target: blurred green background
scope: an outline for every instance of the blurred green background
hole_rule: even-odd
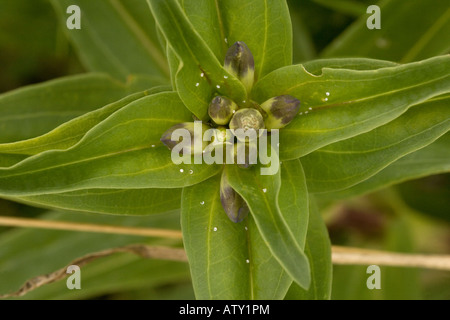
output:
[[[389,0],[385,1],[361,0],[290,0],[294,34],[294,61],[298,63],[319,58],[356,56],[389,60],[402,63],[414,61],[450,52],[450,14],[448,0]],[[402,252],[450,254],[450,174],[442,174],[407,182],[363,196],[342,200],[318,199],[333,244]],[[53,8],[47,0],[0,0],[0,93],[62,76],[86,72]],[[29,299],[194,299],[187,263],[145,260],[128,254],[117,254],[98,260],[82,269],[82,290],[69,291],[63,281],[40,288],[22,298]],[[180,242],[136,237],[10,228],[0,228],[0,294],[17,290],[27,279],[62,268],[74,259],[88,253],[132,243],[142,243],[180,246]],[[332,299],[450,299],[450,272],[419,269],[382,267],[382,290],[368,290],[366,286],[366,266],[335,266]],[[38,217],[43,219],[179,229],[179,212],[145,217],[122,217],[48,211],[0,199],[0,215],[7,216]],[[376,3],[382,8],[382,30],[368,30],[365,26],[367,5]]]

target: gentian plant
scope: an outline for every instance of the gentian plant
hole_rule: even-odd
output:
[[[447,143],[449,127],[450,56],[442,55],[407,63],[365,58],[322,58],[293,65],[293,36],[290,12],[285,0],[210,0],[86,1],[53,0],[53,4],[63,18],[68,5],[76,4],[82,9],[81,29],[67,31],[78,49],[81,60],[89,70],[105,72],[82,74],[23,88],[0,96],[1,132],[9,132],[0,143],[0,194],[2,198],[34,206],[54,209],[118,215],[164,216],[179,211],[183,247],[187,255],[195,297],[199,299],[284,299],[288,293],[292,299],[328,299],[331,295],[332,271],[331,248],[328,232],[319,210],[325,200],[350,197],[398,182],[442,171],[429,171],[426,163],[418,162],[414,169],[406,163],[388,172],[398,160],[438,141]],[[33,107],[42,113],[53,112],[56,116],[22,122],[13,120]],[[29,132],[14,136],[14,126],[28,126]],[[224,161],[207,162],[204,155]],[[254,129],[255,136],[244,135]],[[207,140],[205,133],[212,130]]]

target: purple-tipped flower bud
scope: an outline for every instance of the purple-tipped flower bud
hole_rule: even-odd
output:
[[[294,118],[298,113],[300,106],[300,101],[297,99],[289,95],[283,95],[268,100],[261,105],[261,108],[266,112],[267,116],[265,119],[265,125],[268,130],[273,129],[279,129],[284,127],[288,125]]]
[[[208,109],[208,113],[210,117],[216,124],[221,125],[225,125],[229,123],[233,115],[238,109],[238,105],[231,100],[225,97],[217,96],[211,102]]]
[[[204,149],[208,146],[208,142],[203,141],[203,132],[211,128],[204,124],[199,121],[195,122],[186,122],[175,125],[167,130],[162,136],[160,140],[166,146],[171,150],[185,139],[189,139],[190,143],[188,146],[189,151],[191,155],[201,154]]]
[[[222,206],[225,212],[231,221],[236,223],[240,222],[248,216],[249,210],[248,206],[244,200],[229,184],[225,172],[222,176],[220,186],[220,195]]]
[[[252,88],[254,81],[254,58],[249,48],[244,42],[238,41],[231,46],[228,50],[225,59],[224,68],[230,73],[236,76],[244,85],[248,92],[250,92]]]

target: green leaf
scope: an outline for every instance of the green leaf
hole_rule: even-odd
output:
[[[296,239],[301,248],[305,248],[308,227],[309,215],[309,200],[307,195],[308,193],[305,176],[301,162],[297,159],[289,161],[286,161],[281,164],[281,186],[278,198],[278,204],[280,208],[280,211],[286,221],[288,227]]]
[[[367,29],[366,22],[370,15],[365,13],[365,10],[360,12],[360,18],[352,25],[328,47],[323,51],[323,57],[337,57],[362,56],[370,58],[394,60],[403,63],[425,59],[438,55],[448,53],[450,49],[450,9],[446,0],[435,0],[431,5],[428,1],[416,0],[402,1],[389,0],[380,2],[381,18],[381,29],[377,30]]]
[[[0,95],[0,143],[4,143],[23,140],[39,136],[72,119],[86,113],[118,100],[132,93],[144,90],[160,84],[157,80],[145,77],[130,77],[125,84],[103,74],[85,74],[83,75],[71,76],[49,81],[39,84],[25,87]]]
[[[288,8],[285,0],[276,1],[270,0],[250,0],[246,1],[236,0],[215,0],[220,12],[221,20],[223,24],[220,39],[227,39],[228,47],[237,41],[242,41],[246,43],[254,55],[255,63],[255,71],[256,79],[260,79],[272,71],[285,66],[292,64],[292,27]]]
[[[208,46],[220,62],[223,62],[227,50],[229,46],[225,40],[226,35],[225,34],[223,16],[220,7],[223,1],[209,0],[181,0],[180,4],[187,17],[195,30]]]
[[[83,137],[86,132],[116,111],[136,100],[145,96],[145,92],[134,94],[114,103],[108,105],[104,107],[88,113],[84,114],[61,125],[48,133],[38,137],[13,143],[0,144],[0,152],[4,154],[34,155],[48,150],[61,149],[66,149],[74,145]]]
[[[181,193],[181,189],[87,189],[83,190],[63,193],[51,194],[44,194],[35,196],[13,197],[11,200],[35,206],[49,208],[57,210],[66,210],[82,212],[98,213],[122,215],[149,215],[180,209]]]
[[[195,116],[203,120],[207,120],[207,108],[215,93],[226,96],[234,100],[240,102],[246,100],[246,92],[244,87],[241,82],[232,75],[225,71],[223,67],[223,61],[219,61],[206,42],[195,29],[182,9],[177,0],[148,0],[151,9],[158,25],[158,26],[176,55],[180,61],[180,65],[175,77],[176,88],[182,100]]]
[[[29,156],[50,150],[60,150],[67,149],[79,142],[84,135],[93,127],[98,124],[116,111],[134,101],[147,95],[165,91],[168,87],[155,87],[155,88],[131,95],[116,102],[68,121],[48,133],[38,137],[13,143],[0,144],[0,167],[9,167],[23,160]]]
[[[372,176],[398,159],[431,143],[450,130],[450,107],[449,109],[450,97],[438,97],[410,109],[403,115],[391,122],[371,131],[349,139],[335,143],[320,149],[302,158],[305,169],[309,191],[315,193],[327,192],[344,189],[363,181]]]
[[[163,132],[175,124],[192,120],[191,115],[186,109],[176,93],[165,92],[145,97],[129,104],[106,119],[87,133],[79,143],[66,150],[51,150],[31,157],[10,168],[0,169],[0,194],[19,196],[45,194],[96,188],[128,189],[147,188],[178,188],[197,183],[217,173],[220,168],[214,165],[174,164],[171,159],[171,153],[159,140]]]
[[[226,166],[225,173],[228,177],[229,182],[235,191],[240,194],[247,203],[250,209],[253,218],[262,237],[274,256],[293,280],[303,287],[308,288],[310,284],[310,270],[308,260],[294,235],[288,226],[286,221],[280,211],[278,200],[281,183],[280,171],[274,175],[260,175],[260,166],[255,166],[250,169],[241,169],[236,166]]]
[[[0,235],[0,258],[2,262],[2,281],[0,285],[0,294],[10,293],[19,289],[26,281],[36,276],[48,274],[66,266],[72,261],[87,254],[111,248],[137,243],[142,243],[150,245],[168,245],[167,240],[151,239],[145,237],[120,235],[35,229],[12,229]],[[139,258],[131,254],[115,254],[109,257],[102,258],[83,267],[81,271],[81,280],[82,290],[68,290],[65,279],[40,288],[25,295],[22,299],[88,299],[110,294],[122,290],[165,285],[181,280],[189,280],[188,267],[186,263],[173,262]],[[179,227],[179,212],[147,217],[125,217],[98,215],[74,214],[51,212],[38,217],[43,220],[63,221],[67,222],[115,225],[123,226],[174,229]],[[180,241],[172,241],[170,245],[178,245]]]
[[[261,237],[251,216],[240,223],[233,223],[227,216],[222,207],[220,199],[220,174],[195,186],[183,188],[182,201],[181,223],[183,232],[184,246],[188,256],[195,293],[197,299],[282,299],[292,281],[272,255],[265,242]],[[272,277],[267,277],[268,273]]]
[[[328,300],[331,296],[332,272],[333,268],[331,258],[331,245],[327,228],[316,205],[311,205],[312,209],[310,211],[310,222],[308,227],[307,240],[305,249],[305,253],[310,261],[311,271],[311,285],[309,289],[305,290],[294,283],[289,290],[285,298],[288,300]]]
[[[74,44],[83,63],[91,71],[105,72],[119,79],[124,79],[131,74],[145,74],[159,77],[167,81],[169,74],[167,62],[157,36],[154,21],[145,2],[140,0],[104,0],[100,1],[78,0],[52,0],[51,2],[56,10],[64,29]],[[81,10],[81,30],[67,30],[66,21],[69,16],[66,11],[70,5],[78,5]]]
[[[286,127],[280,133],[280,159],[291,159],[300,157],[329,144],[366,132],[393,120],[404,112],[411,106],[419,103],[450,90],[450,76],[447,71],[450,66],[450,56],[442,56],[419,62],[393,67],[382,68],[377,70],[353,70],[324,68],[320,75],[311,74],[301,65],[282,68],[270,74],[256,84],[254,91],[257,101],[261,103],[274,96],[289,94],[300,100],[302,104],[299,115]]]
[[[1,154],[0,157],[0,167],[9,167],[27,158],[27,156],[26,155],[16,154]]]
[[[184,247],[188,256],[196,299],[250,299],[251,293],[250,267],[245,264],[249,254],[245,245],[247,241],[243,224],[235,224],[230,221],[221,207],[220,196],[220,175],[217,176],[196,185],[183,189],[182,199],[181,224],[183,233]]]
[[[176,77],[176,75],[180,67],[180,61],[174,52],[172,48],[168,45],[167,46],[167,57],[169,65],[171,76],[171,84],[173,88],[173,90],[177,90]]]
[[[440,173],[450,172],[450,164],[448,160],[450,157],[450,135],[447,133],[436,141],[428,146],[405,156],[391,164],[370,178],[350,188],[332,193],[320,195],[322,197],[339,199],[340,198],[347,198],[367,193],[399,183],[406,181]]]

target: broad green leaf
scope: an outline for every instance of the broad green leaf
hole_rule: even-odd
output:
[[[316,205],[313,205],[310,214],[310,222],[308,228],[307,238],[305,252],[310,262],[311,270],[311,287],[306,291],[294,283],[289,290],[285,299],[292,300],[328,300],[331,296],[332,272],[331,249],[331,245],[327,228]]]
[[[309,200],[307,195],[308,193],[305,176],[301,162],[297,159],[289,161],[286,161],[281,164],[281,186],[278,198],[278,204],[280,208],[280,211],[286,221],[288,227],[293,234],[301,248],[305,248],[308,227],[309,215]]]
[[[130,95],[116,102],[110,104],[104,107],[82,115],[63,124],[48,133],[38,137],[13,143],[0,144],[0,165],[4,167],[12,165],[8,165],[8,158],[15,158],[10,155],[24,155],[28,156],[37,154],[49,150],[62,149],[66,149],[74,145],[93,127],[105,119],[118,110],[132,102],[137,100],[145,96],[161,92],[168,91],[166,87],[156,87],[152,89]]]
[[[329,144],[369,131],[394,119],[403,113],[411,106],[450,91],[450,76],[447,70],[450,68],[450,55],[433,58],[420,62],[374,70],[353,70],[324,68],[320,75],[311,74],[301,65],[282,68],[270,74],[256,84],[254,91],[257,102],[263,102],[272,97],[287,94],[294,96],[302,102],[299,115],[285,128],[280,131],[280,156],[282,160],[300,157]]]
[[[240,223],[233,223],[227,216],[222,207],[220,199],[220,174],[199,184],[183,189],[182,202],[181,223],[183,232],[184,246],[189,259],[193,284],[197,299],[282,299],[292,281],[269,251],[265,242],[261,237],[251,216]],[[272,277],[267,277],[268,273]]]
[[[228,42],[226,39],[224,18],[220,7],[224,1],[208,0],[180,0],[180,4],[187,17],[195,30],[209,47],[219,61],[223,63],[226,52],[229,46]]]
[[[247,236],[248,263],[250,270],[251,290],[251,299],[256,300],[282,300],[292,283],[292,279],[284,269],[277,259],[270,250],[266,240],[261,235],[254,218],[250,215],[246,220]]]
[[[28,139],[41,135],[74,118],[120,99],[132,93],[145,90],[160,84],[157,80],[145,77],[130,77],[125,84],[103,74],[86,74],[67,77],[49,81],[39,84],[25,87],[0,95],[0,143],[4,143]]]
[[[48,150],[61,149],[66,149],[77,143],[89,129],[96,125],[109,116],[117,110],[136,100],[147,95],[143,92],[134,94],[114,103],[108,105],[104,107],[80,116],[65,123],[51,131],[50,132],[38,137],[13,143],[0,144],[0,152],[4,154],[13,154],[31,156]],[[9,166],[2,163],[4,167]]]
[[[28,196],[17,198],[11,198],[11,200],[28,204],[34,206],[50,208],[57,210],[66,210],[84,212],[100,213],[122,215],[150,215],[175,210],[180,208],[181,194],[181,189],[89,189],[64,193],[50,194],[44,194],[36,196]]]
[[[97,188],[103,189],[178,188],[197,183],[217,173],[219,166],[209,165],[182,164],[178,166],[172,162],[170,151],[159,142],[162,133],[175,124],[192,120],[190,112],[188,112],[176,93],[166,92],[145,97],[129,104],[109,117],[91,130],[74,146],[66,150],[51,150],[31,157],[10,168],[0,169],[0,194],[21,196],[63,192]]]
[[[220,174],[197,185],[184,188],[182,195],[181,224],[183,233],[184,247],[188,256],[196,299],[251,299],[251,285],[250,268],[245,262],[249,258],[248,249],[246,245],[247,239],[243,223],[235,224],[229,220],[222,208],[220,200]]]
[[[26,155],[16,154],[1,154],[0,157],[0,167],[9,167],[27,158],[27,156]]]
[[[447,133],[436,141],[428,146],[405,156],[391,164],[370,178],[350,188],[332,193],[320,195],[329,198],[348,198],[354,196],[361,195],[370,192],[409,180],[415,179],[435,174],[450,172],[450,135]]]
[[[48,133],[38,137],[13,143],[0,144],[0,167],[9,167],[25,159],[29,156],[50,150],[61,150],[66,149],[74,145],[93,127],[105,119],[117,110],[138,99],[145,96],[160,92],[169,91],[167,87],[162,86],[131,95],[116,102],[68,121]]]
[[[180,62],[179,68],[175,76],[175,82],[177,90],[181,98],[189,110],[198,118],[204,120],[208,119],[207,112],[207,108],[213,97],[216,93],[230,97],[235,101],[241,102],[247,100],[245,88],[242,83],[236,78],[224,70],[223,65],[223,61],[219,61],[206,42],[195,29],[182,9],[177,0],[148,0],[151,9],[156,20],[158,26],[176,55]]]
[[[292,64],[292,29],[289,11],[285,0],[249,0],[245,1],[237,0],[215,0],[221,17],[223,30],[217,35],[231,46],[235,41],[243,41],[248,45],[254,56],[255,60],[255,71],[256,79],[260,79],[272,71],[285,66]]]
[[[145,1],[139,0],[103,0],[99,1],[81,0],[51,0],[54,6],[67,34],[74,44],[83,63],[91,71],[105,72],[119,79],[124,79],[131,74],[145,74],[159,77],[167,81],[169,74],[168,66],[162,49],[159,44],[153,19]],[[66,26],[66,21],[70,15],[65,12],[70,5],[78,5],[81,10],[81,29],[69,30]]]
[[[393,162],[406,155],[428,145],[450,130],[450,98],[440,97],[421,104],[410,109],[400,117],[389,123],[361,135],[326,146],[302,158],[305,169],[309,192],[318,193],[344,189],[363,181],[372,176]]]
[[[247,203],[250,209],[253,218],[262,237],[274,256],[293,280],[303,287],[308,288],[311,280],[308,260],[299,244],[297,239],[288,226],[286,221],[280,210],[278,203],[278,199],[281,185],[281,177],[279,172],[273,175],[260,175],[260,166],[255,166],[247,170],[238,168],[237,166],[226,166],[225,173],[227,176],[230,184],[236,192],[240,194]]]
[[[10,293],[19,289],[26,281],[36,276],[48,274],[66,266],[75,259],[87,254],[111,248],[137,243],[142,243],[152,245],[178,245],[181,241],[171,241],[132,236],[35,229],[12,229],[0,235],[0,254],[2,278],[0,285],[0,294]],[[189,279],[187,264],[183,263],[143,259],[130,254],[115,254],[82,267],[81,274],[81,280],[82,290],[67,290],[65,279],[40,288],[25,295],[22,299],[89,299],[116,292],[121,290],[151,286],[165,285],[181,279],[185,280]],[[81,223],[87,223],[139,227],[174,229],[179,228],[179,213],[173,213],[148,217],[120,217],[100,215],[71,214],[52,212],[40,216],[41,219]]]
[[[395,0],[384,0],[379,3],[381,11],[381,30],[371,30],[367,28],[366,22],[370,15],[364,11],[360,13],[360,18],[352,25],[327,48],[323,52],[324,57],[364,56],[369,58],[386,59],[404,63],[428,58],[438,55],[448,53],[450,49],[450,9],[446,0],[435,0],[431,2],[420,0],[399,1]]]

